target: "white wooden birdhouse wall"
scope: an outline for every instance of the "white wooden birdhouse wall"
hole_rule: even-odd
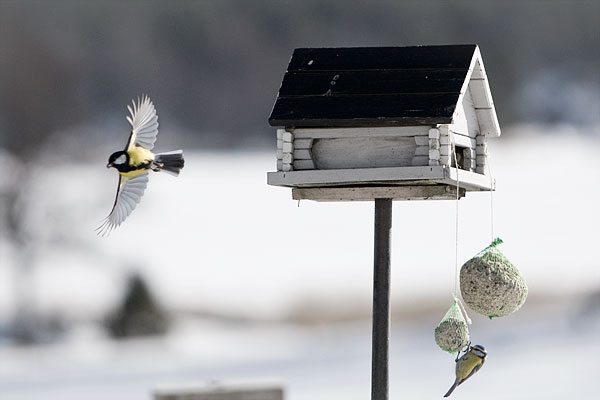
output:
[[[438,199],[455,197],[457,177],[464,196],[464,191],[493,190],[493,183],[486,174],[487,139],[501,134],[479,48],[475,45],[405,47],[296,49],[291,59],[269,121],[277,129],[277,171],[268,173],[268,184],[293,188],[293,198],[328,201],[367,200],[384,197],[398,199]]]

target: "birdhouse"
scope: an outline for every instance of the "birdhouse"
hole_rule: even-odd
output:
[[[292,198],[326,201],[372,200],[376,198],[389,198],[399,200],[456,198],[456,186],[458,181],[461,197],[468,191],[488,191],[494,189],[494,183],[487,174],[487,139],[501,134],[482,58],[477,45],[447,45],[439,46],[337,48],[301,48],[294,50],[269,119],[270,126],[277,127],[277,171],[268,173],[267,184],[292,188]]]

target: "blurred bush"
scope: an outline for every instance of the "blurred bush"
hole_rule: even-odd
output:
[[[117,338],[164,334],[168,330],[169,319],[166,313],[157,303],[141,276],[134,274],[129,278],[128,285],[125,295],[122,302],[112,315],[109,316],[106,322],[106,326],[111,336]]]

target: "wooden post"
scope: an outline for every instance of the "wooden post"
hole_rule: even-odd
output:
[[[374,247],[374,275],[373,298],[373,320],[372,343],[372,400],[388,400],[389,386],[389,338],[390,304],[389,298],[390,288],[390,251],[392,216],[392,199],[375,199]]]

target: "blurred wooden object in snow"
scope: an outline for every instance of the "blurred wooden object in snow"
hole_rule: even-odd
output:
[[[231,384],[212,383],[202,386],[173,389],[159,389],[154,392],[154,400],[283,400],[284,396],[283,388],[279,385],[275,384]]]

